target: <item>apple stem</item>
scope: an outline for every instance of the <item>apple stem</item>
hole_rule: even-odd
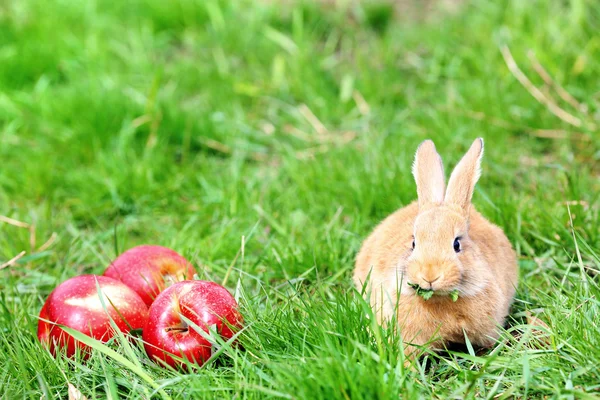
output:
[[[174,332],[172,331],[179,332],[187,332],[188,330],[188,325],[182,322],[178,325],[170,327],[165,328],[165,332]]]
[[[171,328],[166,328],[165,331],[167,332],[171,332],[175,331],[180,332],[187,332],[188,330],[188,328],[185,328],[173,327]]]
[[[164,274],[163,277],[164,282],[167,287],[172,285],[177,282],[177,277],[172,275],[173,274]]]

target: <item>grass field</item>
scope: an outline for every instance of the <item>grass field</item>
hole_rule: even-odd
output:
[[[133,0],[125,2],[102,0],[7,0],[0,5],[0,265],[24,251],[26,255],[0,271],[0,398],[66,398],[68,382],[91,398],[251,398],[328,399],[416,398],[600,398],[600,44],[600,5],[592,0],[471,2],[452,12],[396,11],[384,3],[339,2],[322,5],[312,3],[197,0]],[[405,369],[397,336],[373,324],[351,281],[354,258],[362,241],[379,220],[417,196],[410,168],[417,144],[432,137],[449,169],[478,135],[487,140],[482,175],[473,200],[480,211],[504,229],[520,256],[521,281],[507,330],[494,350],[430,354],[412,369]],[[54,359],[36,342],[37,315],[46,296],[59,282],[81,273],[100,273],[120,251],[142,243],[162,244],[181,252],[201,269],[201,277],[225,284],[240,300],[247,327],[240,337],[243,348],[224,348],[220,358],[189,375],[163,369],[150,362],[140,347],[110,344],[87,361]]]

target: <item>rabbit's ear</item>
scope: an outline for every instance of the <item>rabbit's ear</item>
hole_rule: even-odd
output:
[[[413,174],[416,182],[419,207],[429,203],[441,203],[444,199],[445,182],[443,164],[440,156],[437,152],[434,143],[430,140],[426,140],[418,147],[412,169]]]
[[[470,148],[457,165],[450,176],[444,202],[451,203],[460,206],[463,210],[468,211],[476,184],[481,174],[481,161],[484,150],[484,143],[482,138],[477,138]]]

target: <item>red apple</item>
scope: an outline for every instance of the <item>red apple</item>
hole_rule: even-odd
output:
[[[159,293],[172,284],[176,282],[192,279],[196,273],[193,265],[176,252],[164,247],[152,245],[141,245],[128,250],[121,254],[106,270],[104,275],[121,281],[139,294],[146,304],[150,306]]]
[[[241,327],[242,317],[239,312],[237,303],[231,294],[222,286],[213,282],[196,280],[177,283],[168,288],[158,296],[150,308],[148,322],[143,331],[143,337],[146,351],[150,358],[174,367],[186,367],[184,363],[170,356],[174,355],[188,360],[201,366],[211,355],[211,343],[200,334],[193,325],[189,326],[180,316],[183,316],[207,333],[209,326],[214,326],[218,334],[225,339],[231,338],[236,330]]]
[[[38,338],[55,356],[59,348],[66,348],[66,356],[72,357],[78,347],[84,354],[89,353],[89,348],[65,332],[59,325],[67,326],[99,340],[106,342],[115,334],[110,322],[111,318],[121,332],[128,333],[131,329],[143,329],[148,317],[148,308],[140,297],[132,290],[119,281],[104,276],[88,275],[82,275],[70,279],[62,283],[52,291],[41,310],[38,325]],[[104,307],[98,291],[98,285],[104,296]]]

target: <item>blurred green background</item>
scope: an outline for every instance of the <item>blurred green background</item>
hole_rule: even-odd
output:
[[[75,382],[88,397],[153,397],[153,388],[112,359],[96,354],[88,365],[66,360],[53,361],[35,341],[36,316],[45,298],[60,281],[82,273],[101,273],[117,254],[137,244],[152,243],[172,247],[197,264],[203,278],[222,282],[241,297],[250,327],[242,342],[248,351],[230,350],[226,366],[209,366],[191,377],[161,370],[145,360],[142,365],[171,396],[327,398],[391,398],[399,394],[445,398],[496,397],[591,396],[599,390],[600,340],[597,323],[598,310],[600,154],[600,4],[596,1],[431,1],[427,2],[147,0],[120,2],[100,0],[7,0],[0,5],[0,265],[25,251],[23,257],[0,270],[0,364],[0,388],[8,398],[66,395],[66,381]],[[534,346],[527,335],[515,344],[509,340],[490,355],[433,359],[434,367],[420,372],[402,370],[397,347],[367,334],[368,323],[350,280],[355,253],[376,222],[417,196],[410,170],[415,147],[427,137],[434,140],[449,170],[478,135],[486,139],[483,173],[473,201],[480,211],[504,229],[520,256],[521,283],[511,322],[527,333],[526,312],[533,312],[546,322],[551,346]]]

